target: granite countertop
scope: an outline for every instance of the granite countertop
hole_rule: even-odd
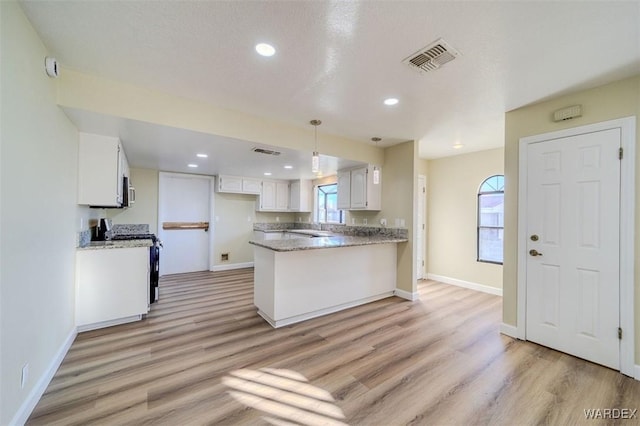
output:
[[[105,241],[91,241],[88,246],[82,247],[78,247],[77,250],[87,250],[108,249],[127,248],[146,247],[150,247],[154,244],[151,239],[140,239],[138,240],[127,240]]]
[[[256,232],[262,232],[266,234],[277,233],[285,233],[305,235],[312,237],[327,237],[337,235],[341,235],[327,231],[306,229],[284,229],[262,230],[253,230]]]
[[[333,248],[357,246],[379,244],[408,242],[408,239],[388,236],[356,236],[334,235],[333,236],[295,239],[269,240],[260,241],[252,240],[250,244],[280,252]]]

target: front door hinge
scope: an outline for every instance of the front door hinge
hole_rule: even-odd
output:
[[[618,330],[618,339],[622,339],[622,328],[619,327]]]
[[[623,149],[621,146],[619,149],[619,158],[620,160],[623,159]]]

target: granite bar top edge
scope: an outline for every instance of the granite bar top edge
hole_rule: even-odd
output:
[[[407,238],[400,238],[380,236],[365,237],[357,236],[341,236],[336,236],[309,238],[277,240],[250,241],[249,243],[257,246],[279,252],[286,252],[307,250],[324,249],[359,246],[408,242]]]
[[[141,239],[139,240],[127,240],[105,241],[94,241],[90,243],[86,246],[77,248],[78,251],[90,250],[113,249],[126,248],[149,247],[153,246],[153,241],[150,239]]]

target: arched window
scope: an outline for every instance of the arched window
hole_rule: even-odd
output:
[[[477,261],[484,262],[503,264],[504,215],[504,175],[495,175],[484,180],[480,186],[478,193],[477,214]]]

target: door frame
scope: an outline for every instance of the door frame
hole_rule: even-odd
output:
[[[162,221],[160,209],[162,204],[163,196],[161,189],[161,181],[163,176],[189,177],[194,178],[200,178],[205,180],[209,180],[209,195],[210,199],[209,204],[209,220],[208,243],[208,270],[213,272],[214,264],[214,242],[214,236],[216,225],[214,212],[215,202],[215,176],[192,174],[185,173],[167,172],[159,171],[158,178],[158,187],[157,222],[158,237],[162,228]]]
[[[421,234],[422,238],[423,245],[422,250],[422,261],[423,263],[420,267],[421,274],[420,272],[418,279],[426,279],[427,249],[426,233],[427,223],[427,205],[426,182],[427,184],[426,176],[420,173],[417,180],[418,194],[419,201],[418,202],[418,210],[420,206],[420,199],[424,200],[422,204],[423,208],[421,212],[424,224],[424,228],[420,229],[420,223],[417,224],[418,228],[418,233]],[[416,218],[420,217],[418,215]]]
[[[620,372],[633,378],[635,373],[634,354],[635,350],[634,309],[634,268],[635,184],[635,164],[636,116],[631,116],[542,134],[519,138],[518,207],[517,282],[517,337],[522,340],[526,340],[526,321],[527,223],[527,182],[528,168],[527,148],[529,144],[612,129],[621,129],[621,144],[624,154],[621,164],[620,173],[620,253],[619,261],[620,281],[620,326],[623,330],[623,336],[620,342]]]

